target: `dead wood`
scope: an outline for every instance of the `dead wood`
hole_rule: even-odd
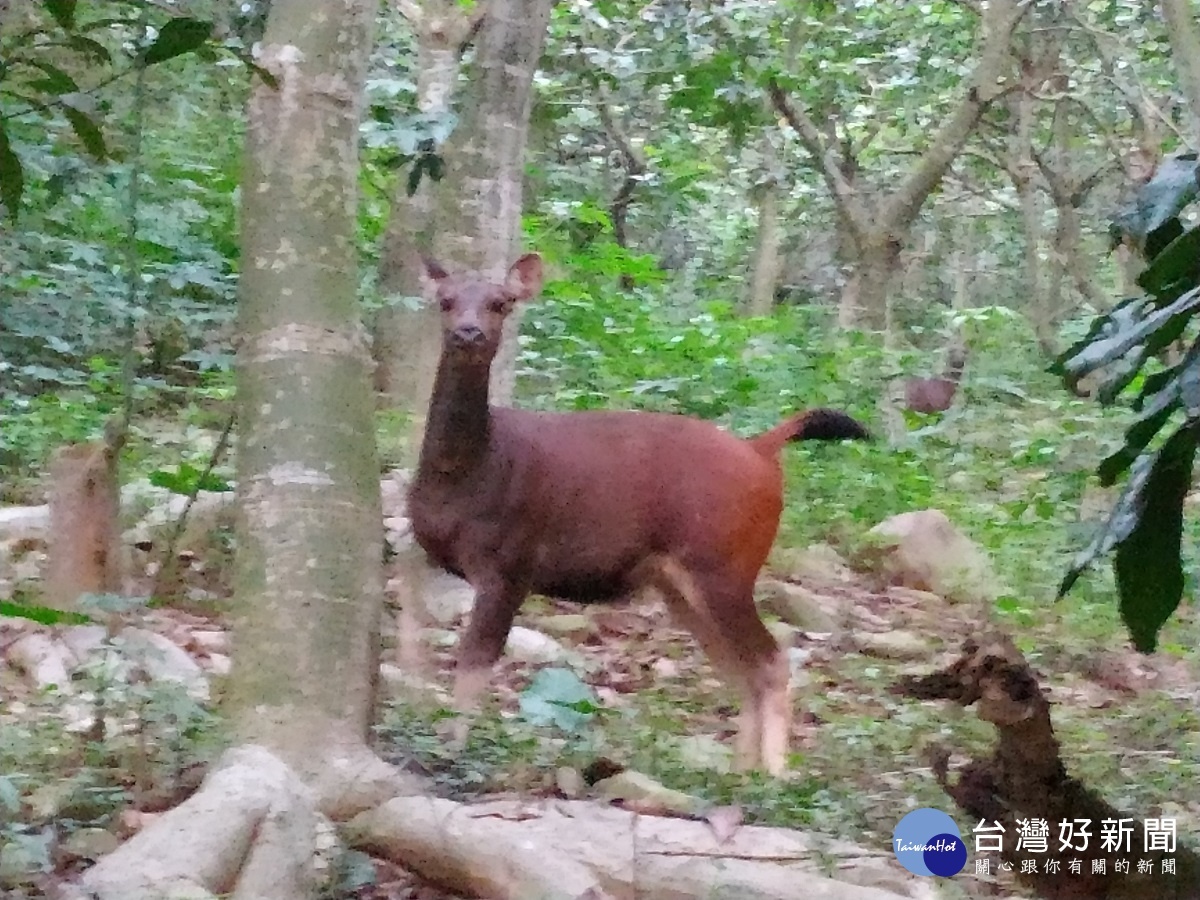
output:
[[[610,806],[582,801],[493,801],[471,806],[427,797],[401,797],[353,819],[343,832],[351,845],[385,857],[456,893],[492,900],[546,898],[612,898],[622,900],[676,900],[707,896],[736,897],[740,900],[896,900],[920,889],[914,878],[898,870],[889,854],[870,855],[855,845],[782,829],[749,826],[720,834],[707,822],[640,815]],[[839,881],[826,876],[836,871]]]
[[[933,771],[947,794],[972,818],[972,829],[982,820],[1004,826],[1002,861],[1013,866],[1021,881],[1047,900],[1141,900],[1180,900],[1200,897],[1200,864],[1194,851],[1179,844],[1174,852],[1144,852],[1141,820],[1120,811],[1067,774],[1051,721],[1049,703],[1027,661],[1006,634],[995,634],[965,641],[960,657],[944,669],[922,677],[905,677],[893,687],[894,693],[922,700],[941,699],[976,708],[979,717],[997,727],[997,742],[992,757],[969,762],[951,782],[948,763],[950,751],[942,746],[934,750]],[[1017,851],[1018,820],[1043,820],[1050,823],[1049,852]],[[1123,819],[1134,827],[1129,845],[1106,853],[1100,837],[1102,821]],[[1059,823],[1088,819],[1090,836],[1084,849],[1077,838],[1070,849],[1059,851]],[[1061,871],[1046,873],[1046,859],[1061,858]],[[1162,860],[1174,858],[1176,874],[1163,874]],[[1024,860],[1032,860],[1037,873],[1020,875]],[[1119,873],[1114,866],[1120,860],[1130,861],[1130,873]],[[1081,860],[1081,872],[1069,872],[1067,860]],[[1150,873],[1137,872],[1139,860],[1150,861]],[[1103,860],[1103,874],[1093,871],[1093,861]]]

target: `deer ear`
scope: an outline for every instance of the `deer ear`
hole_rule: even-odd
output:
[[[523,256],[514,263],[509,270],[506,282],[506,287],[516,300],[526,300],[535,295],[540,291],[543,279],[543,265],[540,256],[534,252]]]
[[[449,277],[447,271],[443,268],[441,264],[431,257],[421,253],[421,259],[422,265],[425,273],[429,278],[436,282],[443,280]]]

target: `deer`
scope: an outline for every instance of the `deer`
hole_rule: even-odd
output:
[[[422,256],[424,271],[435,287],[441,317],[442,347],[416,471],[407,496],[414,539],[432,564],[465,579],[476,593],[467,625],[456,650],[453,704],[460,717],[453,731],[455,743],[467,737],[466,715],[477,709],[520,607],[530,593],[583,604],[610,603],[653,589],[741,699],[734,760],[739,770],[760,769],[775,777],[786,771],[791,719],[790,670],[786,654],[759,617],[754,600],[755,582],[775,539],[783,506],[782,448],[788,441],[870,439],[865,427],[846,413],[818,408],[792,415],[767,431],[747,440],[706,421],[679,414],[632,410],[534,411],[489,405],[489,380],[507,315],[541,291],[544,264],[535,252],[517,258],[500,284],[473,273],[451,275],[437,260]]]
[[[944,412],[949,409],[953,402],[963,375],[967,359],[967,349],[959,344],[948,348],[945,369],[941,376],[924,378],[914,377],[904,380],[904,404],[906,409],[925,415]]]

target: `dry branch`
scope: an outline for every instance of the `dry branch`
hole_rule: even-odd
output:
[[[964,706],[975,705],[979,717],[993,724],[999,733],[992,758],[975,760],[962,768],[953,784],[948,773],[949,749],[935,749],[934,771],[947,794],[975,821],[1000,822],[1005,830],[1003,859],[1020,872],[1023,860],[1033,860],[1040,872],[1022,877],[1033,890],[1049,900],[1179,900],[1200,898],[1200,861],[1194,851],[1180,845],[1174,854],[1159,852],[1139,853],[1135,858],[1151,860],[1153,874],[1117,874],[1114,862],[1134,857],[1134,852],[1104,852],[1099,835],[1101,821],[1130,819],[1067,774],[1050,716],[1050,706],[1027,662],[1008,636],[998,634],[964,642],[961,656],[948,667],[926,676],[903,678],[894,688],[895,693],[923,700],[946,699]],[[1094,827],[1086,849],[1071,849],[1071,859],[1082,859],[1082,873],[1070,873],[1065,863],[1058,874],[1046,874],[1042,864],[1049,855],[1016,850],[1017,820],[1039,819],[1051,823],[1051,851],[1057,844],[1054,823],[1085,818]],[[1161,860],[1169,856],[1175,858],[1176,874],[1161,875]],[[1092,860],[1104,860],[1105,874],[1092,874]],[[1130,844],[1136,849],[1140,833]]]
[[[913,896],[919,885],[883,854],[865,857],[861,848],[840,841],[821,842],[805,833],[761,827],[743,827],[721,840],[708,823],[642,815],[605,805],[580,801],[496,801],[469,806],[427,797],[398,798],[349,822],[344,833],[352,845],[385,857],[457,892],[491,900],[531,900],[535,898],[612,898],[622,900],[673,900],[709,896],[736,897],[740,900],[892,900]],[[846,881],[825,877],[826,866]]]

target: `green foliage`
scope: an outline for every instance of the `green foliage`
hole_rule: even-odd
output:
[[[531,724],[538,726],[554,726],[570,734],[578,733],[590,722],[600,710],[594,692],[569,669],[553,667],[539,670],[528,687],[520,696],[520,708],[522,716]]]
[[[0,616],[26,619],[45,625],[76,624],[88,624],[92,621],[87,615],[70,611],[63,611],[52,608],[4,601],[0,601]]]
[[[1127,299],[1094,321],[1088,334],[1060,357],[1054,368],[1071,387],[1092,373],[1104,374],[1098,394],[1102,402],[1112,404],[1125,393],[1132,396],[1137,417],[1127,432],[1124,445],[1104,459],[1098,470],[1103,484],[1112,484],[1128,470],[1129,475],[1105,525],[1072,564],[1058,591],[1064,595],[1093,561],[1115,550],[1114,564],[1122,617],[1138,650],[1149,652],[1156,648],[1158,632],[1178,606],[1184,589],[1182,550],[1184,501],[1189,489],[1200,426],[1200,345],[1195,326],[1200,305],[1199,226],[1185,226],[1180,215],[1197,196],[1198,169],[1195,153],[1171,159],[1115,218],[1114,229],[1144,251],[1150,263],[1138,280],[1146,295]],[[1176,363],[1163,365],[1156,357],[1176,342],[1191,346]]]
[[[172,471],[159,469],[149,473],[148,480],[152,485],[164,488],[180,495],[191,496],[201,491],[228,492],[232,490],[232,486],[225,480],[211,473],[204,473],[198,468],[187,463],[182,463]]]

